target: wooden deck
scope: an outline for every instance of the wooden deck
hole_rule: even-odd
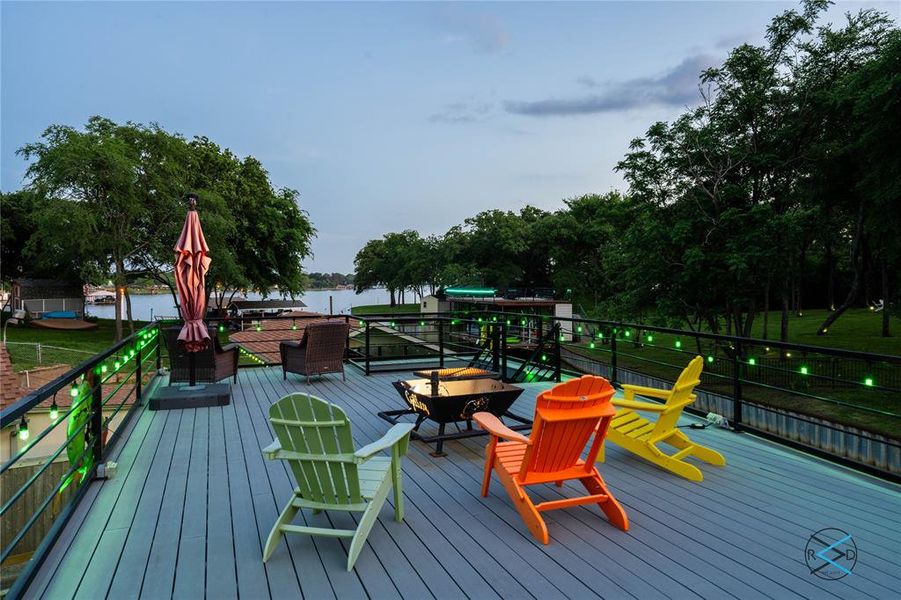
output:
[[[266,417],[269,404],[288,392],[308,391],[342,405],[352,420],[358,446],[378,438],[389,426],[374,413],[401,405],[390,383],[398,374],[365,377],[350,367],[346,384],[333,375],[307,385],[296,375],[283,382],[280,369],[243,369],[229,407],[142,413],[114,458],[120,465],[116,479],[94,484],[26,594],[35,598],[309,598],[594,598],[814,598],[835,599],[896,597],[901,585],[898,554],[901,548],[901,495],[898,488],[747,435],[718,430],[690,431],[696,439],[724,452],[727,468],[704,466],[704,483],[685,481],[609,445],[602,474],[629,514],[632,529],[626,533],[612,527],[594,506],[545,513],[552,541],[545,547],[532,539],[496,479],[489,498],[479,497],[484,437],[447,443],[447,458],[432,458],[424,444],[413,441],[403,467],[407,519],[396,524],[387,505],[352,573],[345,572],[345,551],[340,540],[289,535],[265,566],[260,550],[293,484],[284,463],[265,461],[260,451],[273,437]],[[810,534],[828,526],[851,532],[861,555],[853,574],[835,582],[812,576],[802,556]],[[530,384],[516,405],[517,411],[530,416],[535,395],[548,384]],[[307,523],[341,526],[354,516],[339,514],[305,515]],[[537,490],[543,499],[554,499],[568,491],[550,486]]]

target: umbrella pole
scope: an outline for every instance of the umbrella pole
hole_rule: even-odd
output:
[[[196,352],[190,352],[189,357],[190,385],[192,388],[196,386]]]

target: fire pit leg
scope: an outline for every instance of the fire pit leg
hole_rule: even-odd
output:
[[[446,453],[443,450],[443,446],[444,440],[442,439],[445,433],[445,423],[440,423],[438,433],[438,439],[436,443],[436,448],[434,452],[430,453],[431,456],[436,457],[445,457]]]
[[[422,423],[427,417],[425,414],[419,414],[414,425],[413,431],[418,431],[419,428]]]

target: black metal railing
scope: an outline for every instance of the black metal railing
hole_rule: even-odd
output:
[[[901,445],[901,357],[613,321],[506,312],[474,311],[465,313],[420,315],[370,315],[358,317],[362,327],[393,337],[376,344],[367,340],[357,361],[366,373],[409,370],[411,363],[420,368],[436,367],[453,358],[462,363],[476,359],[500,372],[508,381],[557,380],[560,373],[578,374],[588,372],[603,374],[616,385],[645,380],[662,384],[674,381],[691,358],[700,354],[706,363],[699,388],[706,402],[697,402],[694,411],[702,415],[713,411],[725,417],[734,431],[746,430],[814,451],[804,427],[815,427],[853,438],[870,453],[874,444],[896,455]],[[782,431],[763,423],[766,414],[780,418],[789,414],[793,429]],[[821,452],[834,460],[859,451],[842,448],[843,442],[834,442],[835,449]],[[865,459],[853,458],[845,462],[870,470]],[[887,469],[877,468],[878,475],[886,475]],[[890,456],[882,462],[898,462]],[[431,339],[430,332],[441,332]]]
[[[3,494],[0,514],[3,530],[2,550],[0,554],[6,597],[17,598],[26,587],[98,472],[100,466],[123,434],[136,408],[142,405],[147,385],[160,361],[158,327],[151,324],[66,372],[38,390],[28,394],[0,413],[2,429],[11,433],[9,456],[0,468]]]

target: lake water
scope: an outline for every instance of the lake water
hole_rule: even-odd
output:
[[[333,314],[349,314],[353,306],[389,303],[389,295],[386,289],[370,289],[358,295],[352,290],[311,290],[304,293],[300,298],[307,306],[308,310],[325,314],[329,313],[329,298],[332,297]],[[136,320],[148,321],[156,317],[166,316],[173,317],[178,314],[171,295],[167,294],[136,294],[131,296],[133,316]],[[86,304],[87,314],[106,319],[115,319],[115,310],[113,305],[102,305]],[[247,293],[247,299],[252,300],[262,299],[258,293]],[[280,299],[277,295],[270,295],[268,299]],[[123,307],[123,318],[125,312]]]

